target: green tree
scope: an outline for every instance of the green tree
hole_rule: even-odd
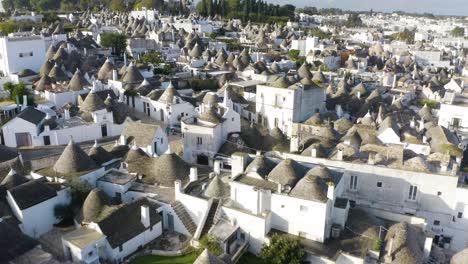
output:
[[[34,6],[37,10],[42,11],[58,10],[60,7],[60,0],[39,0],[37,1],[32,1],[32,2]]]
[[[114,11],[120,12],[125,11],[126,8],[124,0],[111,0],[110,5],[110,9]]]
[[[90,185],[85,182],[77,181],[71,181],[67,183],[70,188],[71,192],[71,201],[70,205],[75,211],[81,207],[89,193],[91,192],[92,188]]]
[[[143,62],[147,64],[151,64],[156,65],[164,62],[164,60],[163,60],[160,52],[151,52],[144,54],[142,57]]]
[[[159,0],[140,0],[135,2],[133,9],[140,9],[144,7],[149,8],[147,9],[156,8],[160,8],[163,6],[164,2],[165,1]]]
[[[323,72],[329,72],[330,70],[327,64],[322,64],[319,66],[319,70],[321,70]]]
[[[166,64],[162,67],[158,67],[154,68],[153,73],[156,75],[172,75],[172,69],[170,65],[168,64]]]
[[[202,0],[198,2],[196,6],[197,12],[202,16],[207,16],[207,0]]]
[[[8,34],[18,31],[19,27],[18,23],[14,21],[10,20],[4,22],[0,22],[0,29],[3,33]]]
[[[30,91],[26,87],[25,83],[21,81],[17,84],[14,84],[10,82],[5,83],[3,87],[4,89],[5,90],[9,92],[9,99],[12,101],[16,101],[16,98],[18,98],[20,104],[24,103],[23,102],[23,96],[26,95],[28,99],[28,105],[34,104],[33,103],[33,98],[31,95]]]
[[[71,223],[74,217],[79,211],[83,204],[86,198],[92,189],[90,185],[84,182],[74,180],[67,183],[70,188],[71,201],[70,204],[59,204],[54,207],[54,215],[59,219],[64,222]]]
[[[355,27],[361,27],[363,24],[361,19],[359,15],[360,14],[354,13],[348,15],[348,18],[346,22],[346,27],[354,28]]]
[[[299,55],[300,51],[298,50],[292,49],[290,50],[289,50],[288,54],[291,59],[295,61],[299,58]]]
[[[14,0],[3,0],[2,3],[2,5],[5,11],[9,12],[13,11],[15,7],[14,6]]]
[[[205,235],[200,239],[199,244],[200,242],[200,247],[198,250],[198,256],[205,248],[207,249],[212,253],[217,256],[221,255],[223,252],[223,251],[219,243],[216,239],[216,238],[210,235]]]
[[[104,47],[110,48],[112,49],[112,53],[116,55],[120,55],[125,49],[127,44],[126,39],[127,41],[127,38],[125,34],[111,32],[108,32],[101,34],[100,44]]]
[[[414,42],[415,32],[415,30],[413,30],[411,31],[406,28],[401,32],[392,34],[391,37],[391,38],[402,41],[407,41],[405,42],[410,43]]]
[[[266,263],[277,264],[300,264],[305,254],[299,240],[295,239],[291,239],[284,236],[273,235],[269,245],[265,244],[262,247],[260,254],[262,258]]]
[[[451,31],[452,36],[455,37],[464,37],[465,33],[465,29],[461,27],[457,26]]]

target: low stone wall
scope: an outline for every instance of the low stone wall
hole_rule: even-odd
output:
[[[129,263],[136,258],[144,256],[149,256],[153,255],[154,256],[175,257],[186,255],[192,252],[192,248],[191,247],[187,245],[184,249],[180,250],[170,251],[162,250],[148,249],[144,249],[132,255],[125,260],[124,263]]]

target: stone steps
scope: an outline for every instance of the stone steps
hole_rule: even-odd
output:
[[[197,228],[196,224],[193,221],[183,205],[183,204],[178,201],[176,201],[170,205],[172,206],[172,207],[177,216],[181,221],[190,234],[193,236]]]

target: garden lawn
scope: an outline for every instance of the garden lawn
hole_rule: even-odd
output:
[[[136,258],[129,263],[131,264],[191,264],[196,260],[197,256],[195,253],[192,253],[187,255],[176,257],[153,256],[144,256]]]

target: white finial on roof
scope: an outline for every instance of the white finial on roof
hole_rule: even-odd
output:
[[[15,170],[11,167],[9,172],[8,175],[8,176],[12,176],[17,174]]]
[[[172,154],[173,153],[169,144],[168,147],[165,153],[166,154]]]

